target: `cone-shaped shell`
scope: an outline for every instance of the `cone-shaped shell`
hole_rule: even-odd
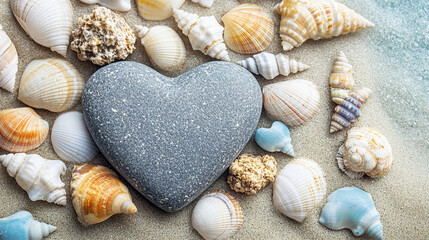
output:
[[[16,49],[14,45],[9,37],[3,29],[0,24],[0,87],[10,92],[14,91],[13,90],[15,85],[16,75],[18,68],[18,55]]]
[[[291,80],[267,85],[263,89],[263,95],[264,107],[268,114],[277,120],[280,120],[288,126],[297,126],[302,124],[311,118],[319,109],[320,95],[315,84],[306,80]]]
[[[85,164],[81,165],[75,166],[72,173],[71,191],[72,197],[72,202],[80,222],[85,225],[89,225],[99,223],[118,213],[132,214],[138,211],[132,200],[128,188],[119,180],[117,175],[111,170],[103,166],[97,165]]]
[[[224,35],[225,42],[229,49],[241,54],[254,54],[263,51],[269,46],[273,39],[274,33],[274,24],[269,14],[260,7],[253,4],[242,4],[229,11],[229,12],[221,18],[225,26]]]
[[[376,209],[374,203],[370,194],[356,187],[345,187],[340,189],[339,189],[329,195],[327,204],[323,208],[319,221],[320,223],[333,230],[338,230],[346,228],[350,229],[355,236],[360,236],[365,233],[378,240],[383,240],[383,231],[379,213]]]
[[[338,101],[336,98],[345,99],[349,96],[350,92],[354,85],[354,81],[352,71],[352,65],[348,63],[348,60],[344,53],[341,51],[339,55],[336,59],[330,78],[329,82],[330,86],[331,97],[334,102]]]
[[[73,13],[72,6],[69,0],[10,0],[11,10],[22,27],[31,38],[39,44],[49,48],[53,51],[58,53],[65,57],[66,56],[73,24]]]
[[[277,13],[281,14],[280,31],[280,36],[282,40],[282,48],[286,51],[299,46],[308,39],[318,40],[324,38],[328,38],[345,34],[359,30],[374,27],[374,24],[344,5],[333,0],[284,0],[276,6]]]
[[[385,136],[373,129],[365,127],[354,127],[347,132],[347,138],[344,144],[340,148],[336,156],[339,167],[343,171],[349,176],[353,178],[359,178],[366,174],[371,177],[377,177],[382,175],[390,169],[393,159],[391,146]]]
[[[321,168],[315,161],[303,158],[291,161],[281,170],[276,179],[273,189],[273,201],[274,207],[285,215],[299,222],[303,222],[305,219],[311,212],[323,199],[326,193],[326,180]]]
[[[53,112],[60,112],[68,110],[75,106],[81,99],[82,92],[85,84],[80,74],[72,64],[65,60],[52,58],[53,59],[37,60],[32,61],[26,68],[21,79],[19,90],[18,99],[24,103],[32,107],[46,109]]]
[[[0,147],[9,152],[26,152],[34,149],[40,146],[45,140],[49,131],[49,124],[40,117],[33,109],[26,107],[22,108],[8,109],[0,111]]]
[[[114,10],[123,11],[128,11],[131,9],[131,5],[130,0],[81,0],[81,2],[83,2],[87,4],[99,4],[106,7]]]
[[[215,0],[193,0],[191,1],[197,3],[201,6],[206,8],[210,8],[213,5],[214,1]]]
[[[241,227],[243,220],[243,215],[241,207],[236,199],[227,193],[223,192],[214,192],[204,196],[199,200],[192,213],[191,222],[193,227],[204,239],[209,240],[217,239],[218,240],[226,239],[236,232]]]
[[[141,16],[146,20],[156,20],[154,21],[164,20],[171,17],[173,14],[173,9],[179,9],[184,4],[185,0],[136,0],[138,8],[138,10]]]
[[[47,236],[56,230],[56,227],[33,219],[33,217],[31,213],[27,211],[20,211],[10,216],[0,219],[0,239],[5,240],[19,240],[23,239],[40,240]]]
[[[295,156],[292,144],[291,143],[291,139],[289,130],[286,125],[279,121],[275,121],[270,128],[259,128],[255,133],[255,140],[258,145],[265,150],[269,152],[282,152],[287,154],[293,157]]]
[[[24,153],[19,153],[15,154],[0,155],[0,161],[7,169],[10,176],[15,178],[19,186],[23,188],[28,194],[30,200],[34,201],[41,200],[65,206],[66,204],[66,192],[64,188],[65,184],[61,180],[60,176],[65,174],[66,170],[66,166],[62,161],[56,160],[48,160],[36,154],[32,154],[28,155]]]

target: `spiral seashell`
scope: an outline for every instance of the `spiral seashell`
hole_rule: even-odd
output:
[[[323,172],[319,165],[314,161],[309,159],[301,158],[289,162],[279,173],[274,184],[273,191],[273,201],[274,207],[285,215],[299,222],[303,222],[310,213],[323,199],[326,193],[326,180]]]
[[[106,7],[114,10],[123,11],[125,12],[131,10],[131,5],[130,0],[79,0],[82,2],[88,4],[99,4]]]
[[[206,17],[199,17],[198,15],[186,12],[182,10],[173,9],[173,15],[179,27],[182,31],[184,35],[188,36],[190,42],[193,50],[198,50],[211,57],[217,59],[226,61],[230,61],[230,60],[223,37],[223,27],[219,24],[214,16]]]
[[[354,81],[352,71],[352,65],[349,64],[347,59],[344,53],[341,50],[339,55],[336,59],[331,76],[329,82],[332,101],[336,102],[338,99],[336,98],[345,99],[350,95],[350,92],[354,85]]]
[[[254,74],[263,76],[265,79],[270,80],[280,75],[287,76],[291,73],[295,73],[303,71],[311,68],[307,65],[297,61],[294,59],[289,59],[289,57],[284,54],[280,53],[276,55],[272,54],[273,53],[262,52],[244,60],[236,62]]]
[[[243,222],[243,215],[242,210],[237,200],[227,193],[220,191],[205,195],[201,198],[196,205],[192,213],[191,222],[193,227],[204,239],[209,240],[217,239],[218,240],[226,239],[236,232],[241,226]]]
[[[40,240],[47,236],[56,230],[56,227],[33,219],[33,217],[31,213],[27,211],[20,211],[10,216],[0,219],[0,239],[5,240],[19,240],[23,239]]]
[[[64,206],[66,205],[66,192],[64,188],[65,184],[61,180],[60,176],[65,174],[66,170],[66,166],[62,161],[56,160],[48,160],[36,154],[32,154],[28,155],[24,153],[19,153],[15,154],[0,155],[0,161],[7,170],[10,176],[15,178],[19,186],[27,192],[30,199],[32,201],[42,200]]]
[[[81,165],[75,166],[72,173],[71,191],[72,197],[72,202],[80,222],[85,225],[89,225],[102,222],[111,217],[112,215],[120,213],[132,214],[138,211],[132,200],[128,189],[119,179],[115,172],[103,166],[97,165],[85,164]]]
[[[286,125],[279,121],[275,121],[270,128],[259,128],[255,133],[255,140],[258,145],[265,150],[269,152],[281,152],[285,153],[290,156],[294,157],[295,155],[292,144],[291,143],[291,139],[289,130]]]
[[[241,54],[254,54],[263,51],[269,46],[273,39],[274,33],[274,24],[269,14],[260,7],[254,4],[243,4],[236,7],[223,16],[222,20],[225,26],[224,37],[226,45],[232,50]]]
[[[297,126],[302,124],[311,118],[319,109],[320,95],[315,84],[306,80],[291,80],[267,85],[263,89],[263,97],[264,107],[268,114],[274,118],[281,121],[289,126]]]
[[[18,55],[15,47],[13,43],[9,37],[3,29],[0,24],[0,87],[10,92],[14,91],[13,90],[15,85],[16,75],[18,68]]]
[[[210,8],[213,5],[214,1],[215,0],[193,0],[191,1],[197,3],[201,6],[206,8]]]
[[[73,24],[73,13],[72,6],[69,0],[10,0],[10,4],[13,14],[27,34],[36,42],[41,45],[49,48],[53,51],[58,53],[64,57],[66,56]]]
[[[378,240],[383,240],[383,228],[380,219],[380,214],[376,209],[371,195],[368,193],[356,187],[345,187],[340,189],[339,189],[329,195],[327,204],[323,208],[319,221],[323,225],[333,230],[338,230],[346,228],[350,229],[355,236],[360,236],[365,233],[369,236],[377,239]]]
[[[8,109],[0,111],[0,147],[9,152],[26,152],[34,149],[40,146],[46,139],[49,129],[49,123],[43,120],[33,109],[26,107],[22,108]]]
[[[388,141],[385,136],[373,129],[365,127],[354,127],[347,132],[347,138],[344,144],[340,147],[336,157],[339,168],[350,177],[355,179],[360,178],[365,174],[373,178],[383,175],[390,169],[393,160],[392,153],[392,149]]]
[[[339,98],[332,99],[338,104],[334,110],[335,112],[332,117],[331,121],[330,130],[330,134],[341,130],[347,127],[359,117],[361,113],[360,108],[364,104],[371,94],[371,90],[367,88],[364,88],[350,94],[350,96],[345,99]]]
[[[35,60],[30,63],[25,70],[21,78],[19,90],[18,99],[24,103],[32,107],[46,109],[53,112],[62,112],[70,109],[73,107],[80,101],[83,89],[85,84],[79,72],[72,64],[65,60],[51,58],[53,59]]]
[[[74,163],[86,163],[90,161],[95,157],[99,150],[91,136],[85,124],[82,113],[78,112],[68,112],[59,116],[56,120],[52,129],[51,140],[55,153],[62,159]]]
[[[157,26],[150,28],[140,26],[136,26],[141,42],[145,49],[152,63],[162,70],[171,71],[177,70],[183,66],[186,60],[186,51],[185,46],[181,38],[174,30],[169,27],[165,26]]]
[[[184,4],[185,0],[136,0],[138,8],[138,10],[141,16],[146,20],[156,20],[154,21],[164,20],[169,18],[174,15],[173,14],[173,9],[179,9]]]
[[[284,0],[275,7],[277,13],[281,14],[280,31],[280,36],[282,40],[282,46],[285,51],[290,50],[295,47],[298,47],[308,39],[318,40],[333,37],[363,29],[374,27],[375,25],[351,9],[342,4],[332,0]]]

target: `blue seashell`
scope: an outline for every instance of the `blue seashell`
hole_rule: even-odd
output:
[[[35,240],[40,240],[45,237],[46,237],[51,233],[56,230],[56,227],[48,224],[42,223],[34,219],[31,213],[27,211],[20,211],[8,217],[0,219],[0,240],[26,240],[30,239]]]
[[[346,228],[350,229],[355,236],[360,236],[366,233],[371,237],[381,240],[383,239],[383,234],[382,225],[380,221],[380,214],[376,209],[370,194],[356,187],[346,187],[337,190],[328,196],[328,201],[322,211],[319,221],[320,223],[333,230],[338,230]]]
[[[281,122],[275,121],[270,128],[260,128],[256,131],[255,136],[255,140],[258,145],[265,150],[269,152],[282,152],[287,154],[293,157],[295,156],[292,144],[291,143],[291,139],[289,130],[287,126]]]

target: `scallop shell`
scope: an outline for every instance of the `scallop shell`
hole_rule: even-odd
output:
[[[33,217],[31,213],[27,211],[20,211],[10,216],[0,219],[0,236],[2,240],[18,240],[23,239],[40,240],[47,236],[56,230],[56,227],[33,219]]]
[[[26,107],[22,108],[8,109],[0,111],[0,147],[9,152],[26,152],[34,149],[40,146],[45,140],[49,131],[49,123],[43,120],[33,109]]]
[[[237,231],[241,227],[243,220],[243,215],[241,207],[236,199],[227,193],[219,191],[208,194],[201,198],[196,205],[193,211],[191,219],[192,225],[193,227],[204,239],[209,240],[215,239],[219,240],[228,238]]]
[[[352,65],[349,64],[347,58],[343,52],[341,51],[339,55],[336,59],[333,69],[329,82],[332,101],[337,102],[339,97],[339,99],[346,99],[350,94],[350,92],[354,85],[354,81],[352,71]]]
[[[305,219],[311,212],[323,199],[326,193],[326,180],[322,170],[318,164],[313,160],[301,158],[290,162],[280,171],[274,184],[273,195],[273,201],[274,207],[285,215],[299,222],[303,222]]]
[[[32,107],[46,109],[53,112],[60,112],[68,110],[75,106],[81,99],[82,92],[85,84],[80,74],[74,66],[66,60],[58,59],[46,59],[44,60],[35,60],[30,63],[25,70],[21,78],[19,90],[18,99],[24,103]]]
[[[131,10],[131,5],[130,0],[79,0],[82,2],[88,4],[99,4],[106,7],[114,10],[123,11],[125,12]]]
[[[383,228],[380,219],[380,214],[376,209],[374,203],[370,194],[356,187],[346,187],[339,189],[329,195],[327,204],[323,208],[319,221],[323,225],[333,230],[338,230],[346,228],[350,229],[355,236],[360,236],[365,233],[374,238],[379,240],[383,240]]]
[[[316,40],[333,37],[363,29],[374,27],[375,25],[344,5],[333,0],[284,0],[274,8],[281,14],[280,31],[280,36],[282,40],[283,49],[287,51],[299,46],[308,39]]]
[[[67,53],[68,46],[73,24],[73,13],[72,6],[69,0],[10,0],[10,5],[13,13],[22,27],[30,37],[40,45],[47,47],[65,57]]]
[[[150,28],[140,26],[136,26],[141,42],[145,49],[152,63],[162,70],[171,71],[177,70],[183,66],[186,60],[186,51],[185,46],[181,38],[174,30],[169,27],[165,26],[157,26]]]
[[[51,141],[55,152],[63,160],[75,163],[86,163],[93,159],[99,151],[85,124],[82,113],[78,112],[68,112],[59,116],[56,120],[52,128]]]
[[[284,54],[280,53],[276,55],[272,54],[273,53],[262,52],[244,60],[239,61],[237,63],[245,68],[249,71],[257,75],[262,75],[265,79],[270,80],[280,75],[287,76],[291,73],[295,73],[303,71],[311,68],[307,65],[297,61],[294,59],[289,59],[289,57]]]
[[[104,221],[113,215],[119,213],[132,214],[138,211],[132,200],[128,189],[119,179],[115,172],[103,166],[97,165],[85,164],[81,165],[75,166],[72,173],[71,191],[72,197],[72,202],[80,222],[85,225],[89,225],[99,223]]]
[[[275,121],[270,128],[259,128],[255,133],[255,140],[258,145],[265,150],[269,152],[281,152],[285,153],[290,156],[294,157],[295,155],[293,147],[291,143],[291,139],[289,130],[286,125],[279,121]]]
[[[154,21],[164,20],[170,18],[173,14],[173,9],[179,9],[184,4],[185,0],[136,0],[137,2],[138,9],[141,16],[146,20],[156,20]]]
[[[201,6],[206,8],[210,8],[213,5],[214,1],[215,0],[193,0],[191,1],[197,3]]]
[[[241,54],[254,54],[265,50],[272,42],[274,34],[274,24],[269,14],[260,7],[254,4],[242,4],[229,11],[229,12],[221,18],[225,26],[224,35],[225,42],[229,49]]]
[[[0,155],[0,161],[7,170],[10,176],[15,178],[19,186],[27,192],[30,200],[34,201],[41,200],[60,205],[66,206],[66,192],[64,188],[65,184],[61,180],[60,176],[66,174],[66,166],[62,161],[56,160],[48,160],[36,154],[32,154],[28,155],[24,153],[19,153],[15,154]]]
[[[320,95],[315,84],[306,80],[291,80],[267,85],[263,89],[263,95],[264,107],[268,114],[269,114],[276,119],[281,121],[289,126],[297,126],[302,124],[308,120],[317,112],[320,101]]]
[[[360,178],[365,174],[373,178],[383,175],[390,169],[393,160],[392,153],[392,149],[388,141],[385,136],[373,129],[365,127],[354,127],[347,132],[347,138],[344,144],[340,147],[336,156],[339,168],[352,178]]]
[[[13,43],[9,37],[3,29],[0,24],[0,87],[10,92],[14,91],[13,90],[15,85],[16,75],[18,68],[18,55],[15,47]]]
[[[230,60],[223,37],[223,27],[219,24],[214,16],[204,17],[199,17],[198,15],[186,12],[182,10],[173,9],[175,19],[178,24],[178,26],[182,31],[184,35],[188,36],[190,42],[193,50],[198,50],[211,57],[217,59],[226,61],[230,61]]]

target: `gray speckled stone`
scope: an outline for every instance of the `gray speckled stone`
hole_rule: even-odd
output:
[[[125,179],[143,195],[163,210],[171,212],[179,210],[196,198],[224,172],[246,144],[258,123],[262,106],[262,98],[260,88],[254,76],[243,68],[232,63],[222,62],[212,62],[201,65],[176,78],[168,78],[143,64],[124,61],[105,66],[92,75],[86,85],[83,95],[83,109],[84,117],[90,132],[101,151]]]

